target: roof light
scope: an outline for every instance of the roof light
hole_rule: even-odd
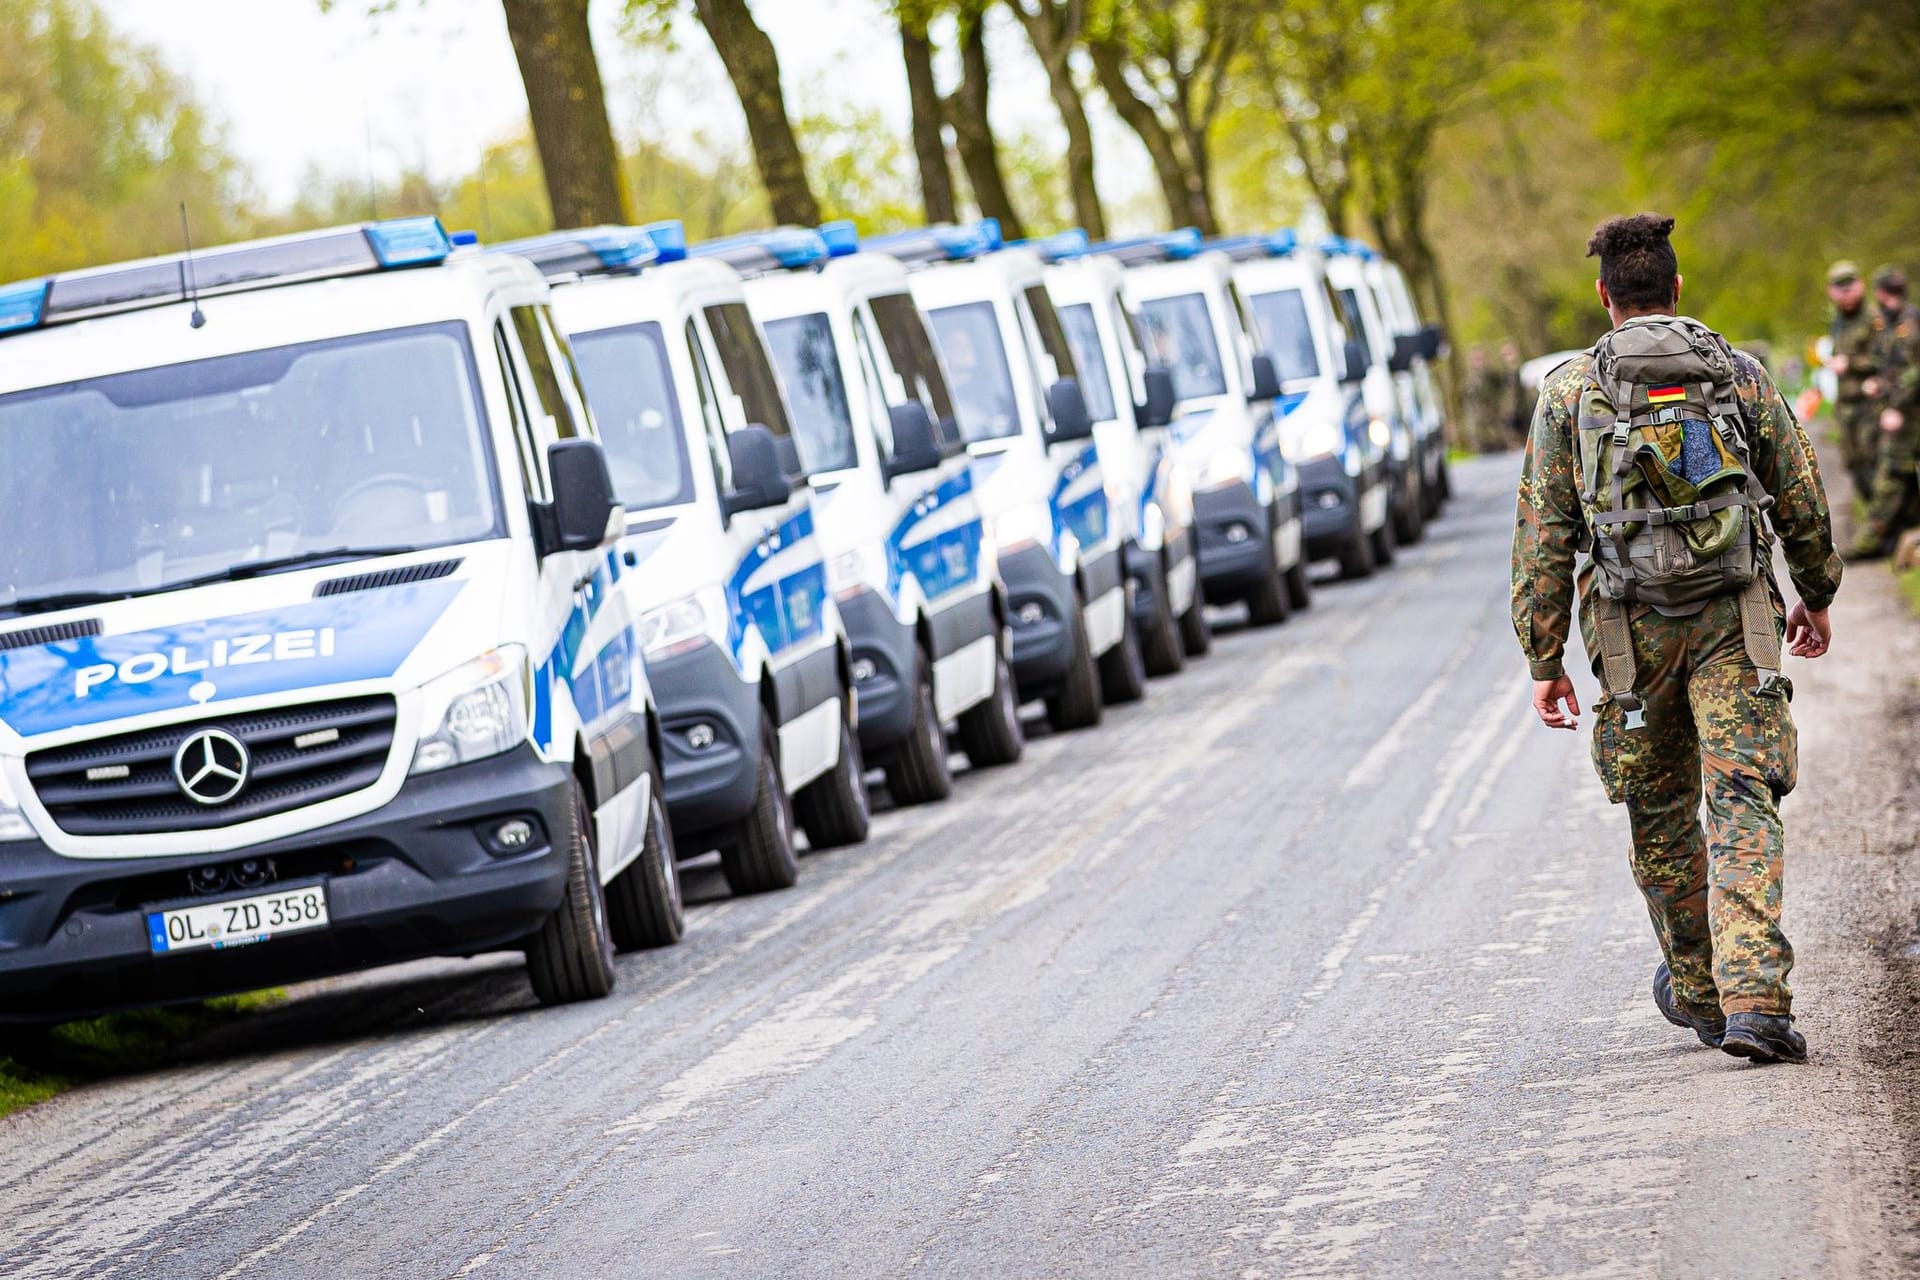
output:
[[[51,281],[44,279],[0,287],[0,334],[22,331],[37,327],[42,319]]]
[[[489,252],[510,254],[527,259],[549,278],[601,274],[632,274],[657,260],[655,242],[644,229],[620,226],[600,226],[538,236],[491,246]]]
[[[449,238],[452,244],[457,247],[466,247],[479,245],[479,237],[477,231],[469,229],[462,229],[449,232]]]
[[[999,220],[992,218],[981,218],[977,223],[960,225],[943,224],[867,239],[863,245],[867,249],[887,254],[907,263],[968,260],[1001,249],[1004,243]]]
[[[1054,263],[1081,258],[1086,255],[1090,244],[1090,239],[1084,229],[1074,228],[1031,243],[1030,247],[1046,262]]]
[[[393,219],[367,225],[363,230],[381,268],[435,264],[443,261],[452,253],[453,243],[435,216]]]
[[[1105,241],[1089,246],[1087,252],[1112,256],[1127,266],[1188,259],[1198,254],[1205,246],[1199,230],[1190,227],[1174,231],[1127,239]]]
[[[1204,249],[1222,252],[1235,261],[1244,261],[1266,257],[1286,257],[1298,248],[1298,237],[1289,227],[1268,233],[1216,238],[1205,242]]]
[[[656,261],[663,264],[684,261],[688,255],[684,223],[677,219],[669,219],[647,224],[642,229],[650,238],[657,254]]]
[[[849,256],[858,252],[860,248],[860,239],[856,225],[850,220],[838,220],[821,224],[818,231],[826,246],[829,256],[835,258]]]
[[[768,231],[743,234],[705,242],[691,247],[688,252],[690,257],[718,259],[744,273],[753,273],[814,267],[829,256],[829,249],[822,235],[816,230],[793,227],[780,227]]]
[[[1369,260],[1378,256],[1371,246],[1360,240],[1336,235],[1330,235],[1322,240],[1320,247],[1322,252],[1330,256],[1347,255]]]

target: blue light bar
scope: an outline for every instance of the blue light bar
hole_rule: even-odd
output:
[[[479,242],[479,236],[477,231],[468,229],[450,231],[449,238],[452,244],[457,247],[464,247],[477,246]]]
[[[452,252],[454,246],[436,216],[389,220],[365,226],[365,233],[381,268],[435,264],[444,261]]]
[[[768,231],[743,234],[705,242],[691,247],[688,252],[690,257],[718,259],[745,274],[814,267],[829,257],[829,248],[819,231],[795,227],[780,227]]]
[[[655,241],[647,231],[635,227],[601,226],[547,234],[490,246],[488,252],[510,254],[527,259],[549,279],[571,276],[606,274],[633,274],[658,259]]]
[[[1353,238],[1329,235],[1322,240],[1320,247],[1322,252],[1330,256],[1356,256],[1366,261],[1375,258],[1379,255],[1366,243]]]
[[[23,331],[37,327],[42,321],[51,281],[44,279],[0,287],[0,334]]]
[[[825,244],[830,257],[837,258],[854,254],[860,251],[860,239],[856,225],[850,220],[838,220],[822,224],[818,229],[821,238]]]
[[[1080,258],[1086,255],[1090,246],[1089,236],[1084,229],[1074,228],[1028,244],[1047,263],[1056,263]]]
[[[942,261],[965,261],[1002,248],[1004,243],[998,219],[984,218],[975,223],[959,225],[943,224],[866,239],[865,249],[886,254],[906,263],[926,263]]]
[[[1087,252],[1114,257],[1127,266],[1191,259],[1204,249],[1203,239],[1196,228],[1189,227],[1174,231],[1127,239],[1111,240],[1089,246]]]
[[[1243,261],[1267,257],[1286,257],[1298,249],[1298,237],[1292,229],[1282,229],[1269,233],[1215,238],[1204,243],[1206,250],[1222,252],[1235,261]]]
[[[650,238],[657,254],[656,261],[662,264],[684,261],[688,255],[687,241],[683,222],[677,219],[669,219],[647,224],[642,229]]]

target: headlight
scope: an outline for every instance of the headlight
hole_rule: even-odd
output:
[[[1391,428],[1386,420],[1380,417],[1373,417],[1369,424],[1369,437],[1375,446],[1381,448],[1388,446],[1392,438]]]
[[[1002,551],[1029,544],[1050,545],[1053,538],[1053,522],[1050,508],[1043,502],[1022,504],[1008,509],[995,518],[993,528],[996,545]]]
[[[410,772],[417,775],[505,753],[526,739],[531,676],[524,647],[506,644],[433,681],[423,689],[423,720],[437,727],[420,740]]]
[[[843,599],[869,589],[875,576],[870,573],[867,556],[861,550],[854,550],[835,557],[827,565],[829,587],[835,597]]]
[[[1199,484],[1202,489],[1212,489],[1238,482],[1250,482],[1252,478],[1252,456],[1246,449],[1235,447],[1226,447],[1214,450],[1200,469]]]
[[[1346,445],[1345,434],[1339,423],[1323,420],[1310,420],[1296,423],[1290,421],[1282,426],[1283,452],[1291,462],[1298,463],[1342,453]]]
[[[707,639],[709,619],[706,607],[698,596],[689,596],[646,611],[641,617],[638,628],[644,656],[652,661],[692,650]]]
[[[0,842],[22,841],[36,839],[37,835],[21,809],[12,801],[6,790],[4,782],[0,780]]]

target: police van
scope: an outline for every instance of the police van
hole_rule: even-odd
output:
[[[1433,364],[1441,354],[1444,339],[1439,327],[1423,322],[1401,266],[1379,255],[1364,256],[1364,276],[1374,290],[1383,317],[1393,337],[1390,361],[1410,391],[1421,438],[1428,442],[1429,458],[1425,494],[1427,518],[1435,517],[1451,493],[1447,459],[1445,407],[1433,375]]]
[[[1120,525],[1114,520],[1091,417],[1077,379],[1073,354],[1046,289],[1043,263],[1031,250],[1004,247],[996,221],[960,226],[941,226],[863,240],[865,249],[895,257],[909,267],[910,290],[927,315],[949,379],[959,427],[972,457],[973,480],[1013,614],[1013,670],[1022,699],[1045,698],[1049,723],[1057,730],[1084,727],[1099,722],[1105,702],[1131,701],[1143,695],[1146,676],[1137,638],[1128,624]]]
[[[1017,761],[1024,742],[1007,642],[1008,614],[945,374],[899,260],[861,250],[854,225],[842,222],[813,231],[784,228],[694,247],[693,253],[730,252],[745,273],[748,304],[761,325],[792,410],[801,463],[812,487],[817,536],[827,561],[828,579],[852,645],[862,750],[885,767],[889,794],[899,805],[943,800],[953,790],[945,724],[956,722],[958,742],[976,768]],[[765,255],[756,270],[747,264],[755,251]]]
[[[1369,365],[1362,347],[1348,338],[1337,301],[1327,285],[1324,258],[1288,230],[1209,241],[1209,247],[1234,260],[1233,275],[1272,360],[1283,391],[1282,449],[1298,469],[1308,558],[1338,560],[1344,578],[1367,577],[1375,568],[1375,549],[1388,519],[1387,449],[1390,439],[1386,422],[1370,416],[1361,387]]]
[[[1322,243],[1329,283],[1350,339],[1361,344],[1368,365],[1362,387],[1371,417],[1387,424],[1390,442],[1389,463],[1391,526],[1375,545],[1375,558],[1382,563],[1391,562],[1395,546],[1415,542],[1422,534],[1428,502],[1428,489],[1444,450],[1414,409],[1410,379],[1394,355],[1393,336],[1364,269],[1372,250],[1357,242],[1332,236]]]
[[[691,258],[681,224],[667,221],[644,228],[608,227],[563,232],[497,246],[495,251],[527,258],[554,284],[554,312],[571,336],[626,520],[619,558],[637,574],[642,646],[661,716],[666,807],[683,850],[719,849],[722,871],[736,894],[790,887],[797,879],[796,820],[815,849],[860,842],[868,835],[869,817],[846,632],[831,594],[786,403],[734,268],[718,257]]]
[[[1258,348],[1226,255],[1205,250],[1198,232],[1192,230],[1094,245],[1089,252],[1110,255],[1127,267],[1126,288],[1140,318],[1149,359],[1172,370],[1175,387],[1174,448],[1193,473],[1200,576],[1206,598],[1215,603],[1245,602],[1254,625],[1276,624],[1311,601],[1298,475],[1283,454],[1279,424],[1296,406],[1286,399],[1271,355]]]
[[[634,635],[633,570],[615,551],[621,509],[543,279],[523,263],[457,250],[433,218],[371,223],[65,274],[0,289],[0,1017],[38,1019],[243,990],[416,957],[523,948],[535,994],[550,1003],[605,995],[614,982],[613,948],[675,942],[682,910],[658,773],[659,727]]]
[[[1185,454],[1170,448],[1169,430],[1175,398],[1171,370],[1148,363],[1140,338],[1139,322],[1125,296],[1123,268],[1110,256],[1089,254],[1086,232],[1075,230],[1056,235],[1033,246],[1048,263],[1047,285],[1079,370],[1116,519],[1125,541],[1131,613],[1149,675],[1167,675],[1182,669],[1188,654],[1205,654],[1212,641],[1198,582],[1193,483]]]

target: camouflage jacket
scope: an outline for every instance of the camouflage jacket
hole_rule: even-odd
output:
[[[1870,298],[1853,315],[1846,315],[1834,310],[1831,334],[1833,356],[1847,358],[1847,369],[1837,375],[1837,401],[1855,403],[1866,399],[1863,387],[1864,380],[1873,375],[1878,367],[1875,357],[1875,321],[1879,311]]]
[[[1910,416],[1920,410],[1920,309],[1908,303],[1891,320],[1879,307],[1875,306],[1872,358],[1877,374],[1883,380],[1880,396],[1888,405]]]
[[[1534,680],[1559,678],[1574,607],[1576,551],[1591,545],[1578,490],[1575,430],[1580,397],[1593,383],[1593,356],[1584,353],[1561,366],[1545,380],[1533,415],[1520,485],[1512,560],[1512,620]],[[1775,499],[1769,522],[1783,541],[1789,573],[1800,599],[1812,610],[1826,609],[1840,585],[1842,566],[1833,543],[1829,509],[1812,448],[1803,429],[1760,364],[1746,353],[1735,353],[1735,386],[1744,411],[1752,465],[1764,489]],[[1580,591],[1590,591],[1591,561],[1580,565]]]

